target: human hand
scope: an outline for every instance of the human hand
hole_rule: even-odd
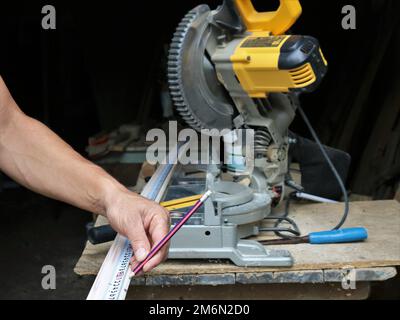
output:
[[[119,190],[117,193],[111,196],[106,207],[106,215],[113,229],[119,233],[127,237],[130,241],[133,249],[134,255],[131,262],[134,268],[138,262],[143,261],[154,246],[163,239],[170,229],[170,216],[168,211],[158,204],[134,193],[127,190]],[[143,268],[143,272],[149,272],[160,263],[166,259],[168,251],[168,246],[164,246]]]

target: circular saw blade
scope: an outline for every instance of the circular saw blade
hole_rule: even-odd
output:
[[[171,42],[168,59],[168,79],[170,92],[176,109],[185,122],[197,131],[217,129],[220,130],[232,128],[235,111],[233,102],[223,86],[217,78],[216,72],[207,50],[211,42],[216,42],[216,34],[217,30],[210,23],[210,15],[213,13],[207,5],[200,5],[189,12],[182,20],[178,26]]]

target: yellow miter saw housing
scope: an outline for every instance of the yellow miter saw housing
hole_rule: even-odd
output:
[[[311,37],[292,35],[282,35],[296,20],[301,13],[301,7],[298,1],[291,0],[281,1],[281,5],[276,12],[268,13],[257,13],[249,0],[236,0],[235,7],[245,24],[248,35],[239,41],[230,58],[235,74],[243,90],[252,98],[265,98],[268,93],[275,92],[287,92],[291,91],[310,92],[316,88],[326,73],[327,63],[316,39]],[[224,82],[223,76],[219,79]]]
[[[266,36],[259,32],[257,32],[243,40],[230,58],[235,74],[243,89],[250,97],[257,98],[265,98],[266,94],[273,92],[287,92],[291,91],[310,92],[319,84],[325,73],[327,64],[314,38],[309,37],[293,36]]]

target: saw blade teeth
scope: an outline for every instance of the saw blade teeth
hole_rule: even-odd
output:
[[[175,33],[173,35],[173,39],[175,38],[179,39],[183,39],[185,34],[185,32],[179,31],[175,31]]]
[[[168,69],[167,69],[169,73],[174,73],[178,72],[180,68],[178,67],[168,67]]]
[[[172,40],[172,44],[175,45],[175,44],[178,45],[182,43],[184,38],[181,36],[175,36]]]
[[[172,78],[168,77],[168,84],[170,84],[172,86],[177,84],[180,83],[178,78],[174,77],[173,76],[173,74],[171,74],[172,77],[170,77]]]
[[[171,92],[171,97],[176,99],[180,97],[181,97],[181,100],[177,101],[178,100],[173,100],[176,101],[178,104],[178,102],[184,105],[185,100],[184,99],[180,91],[176,90],[176,91]]]
[[[169,52],[170,54],[177,55],[179,54],[179,49],[171,48]]]
[[[202,130],[203,126],[193,115],[191,111],[188,107],[183,92],[181,74],[182,70],[181,66],[182,60],[182,49],[187,33],[190,28],[193,21],[197,18],[199,14],[198,10],[194,9],[187,13],[178,25],[173,35],[168,53],[167,72],[168,83],[171,97],[176,110],[181,116],[184,121],[190,126],[198,130]]]
[[[171,63],[178,63],[179,61],[179,60],[177,55],[170,52],[169,56],[168,57],[169,60],[168,65],[171,61]]]
[[[168,73],[169,80],[174,81],[179,81],[179,77],[175,74],[172,74]],[[179,83],[180,85],[180,82]]]

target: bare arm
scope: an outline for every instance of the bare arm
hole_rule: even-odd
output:
[[[161,239],[169,230],[169,216],[165,209],[157,204],[129,191],[123,186],[99,167],[82,157],[52,131],[40,122],[25,115],[19,108],[11,96],[0,76],[0,169],[17,181],[28,188],[49,197],[60,200],[89,211],[106,216],[115,230],[128,237],[131,241],[137,260],[143,260],[151,247]],[[167,248],[145,266],[144,270],[149,271],[164,259],[167,253]]]

